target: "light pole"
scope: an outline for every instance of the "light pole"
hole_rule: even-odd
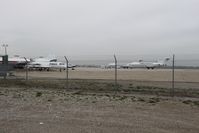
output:
[[[4,44],[1,46],[5,48],[5,55],[7,55],[7,50],[8,44]]]

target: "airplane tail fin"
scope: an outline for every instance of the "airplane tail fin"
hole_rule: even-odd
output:
[[[55,55],[51,54],[50,56],[49,54],[47,58],[51,61],[49,62],[57,62],[57,59]]]
[[[49,59],[53,59],[57,57],[53,54],[50,54],[46,57]]]
[[[166,58],[162,61],[161,61],[163,65],[163,66],[167,66],[167,62],[171,59],[167,57],[168,58]]]
[[[167,57],[167,58],[164,59],[164,63],[168,62],[168,61],[171,59]]]

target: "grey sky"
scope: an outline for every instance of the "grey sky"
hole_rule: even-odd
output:
[[[28,56],[46,55],[50,54],[61,55],[105,55],[115,53],[120,55],[145,54],[170,54],[174,53],[181,54],[197,54],[199,50],[199,0],[0,0],[0,41],[3,41],[9,44],[9,53],[13,55],[18,54]],[[0,52],[3,52],[2,46]]]

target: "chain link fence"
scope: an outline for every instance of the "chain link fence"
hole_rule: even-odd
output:
[[[147,69],[147,67],[141,67],[143,68],[138,67],[126,69],[122,67],[119,59],[115,70],[115,65],[109,68],[105,66],[110,62],[111,56],[110,59],[106,59],[103,61],[107,64],[101,65],[103,60],[98,64],[95,62],[91,63],[79,64],[74,69],[70,68],[61,71],[58,69],[52,69],[49,71],[29,70],[25,69],[12,71],[15,76],[8,77],[8,79],[21,80],[25,80],[29,82],[34,80],[38,80],[49,81],[49,85],[53,80],[64,82],[62,87],[63,88],[74,88],[77,86],[81,87],[81,85],[74,85],[77,84],[83,84],[79,82],[86,81],[84,87],[91,84],[95,87],[102,88],[103,84],[107,84],[104,88],[108,89],[107,86],[112,89],[123,89],[128,92],[132,90],[136,93],[141,93],[141,91],[154,94],[164,90],[166,92],[165,95],[176,96],[178,95],[178,92],[185,94],[181,94],[185,96],[190,96],[189,92],[199,91],[199,71],[198,67],[178,66],[178,59],[176,60],[171,58],[167,66],[154,68],[155,69]],[[2,65],[1,70],[6,69]],[[172,68],[172,61],[175,64]],[[112,60],[114,64],[114,59],[112,56]],[[182,61],[179,62],[182,63]]]

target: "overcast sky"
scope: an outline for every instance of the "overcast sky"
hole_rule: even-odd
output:
[[[179,54],[199,54],[199,0],[0,0],[0,41],[9,45],[8,52],[12,55],[18,54],[26,56],[35,56],[52,54],[59,55],[109,55],[114,53],[118,55],[154,54],[170,54],[174,53]],[[2,47],[0,49],[0,55],[3,51]]]

